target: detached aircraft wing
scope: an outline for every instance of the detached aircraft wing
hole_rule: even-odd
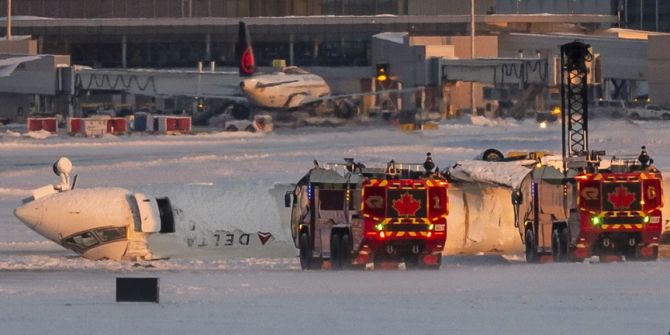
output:
[[[15,70],[19,65],[23,63],[33,61],[42,58],[41,56],[21,56],[19,57],[13,57],[0,60],[0,77],[9,77]]]

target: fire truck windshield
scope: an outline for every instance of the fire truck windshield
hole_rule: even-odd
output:
[[[320,190],[319,196],[320,200],[320,210],[343,210],[345,201],[345,190]]]

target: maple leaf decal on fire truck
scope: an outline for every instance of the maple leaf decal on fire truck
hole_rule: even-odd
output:
[[[393,206],[392,204],[393,209],[397,212],[399,216],[414,216],[421,207],[421,201],[414,198],[409,192],[406,192],[401,195],[399,199],[393,201]]]
[[[634,193],[629,192],[627,188],[624,185],[616,187],[614,192],[608,194],[608,202],[616,209],[630,209],[631,205],[635,200],[636,197]]]

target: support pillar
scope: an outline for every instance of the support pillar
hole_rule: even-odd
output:
[[[208,61],[212,60],[211,45],[211,34],[209,33],[208,32],[205,36],[205,60]]]
[[[127,68],[127,37],[124,33],[124,35],[122,35],[122,39],[121,44],[122,42],[121,59],[122,68]]]
[[[294,65],[294,34],[290,34],[289,51],[289,65],[292,66]]]
[[[403,86],[401,82],[399,80],[397,83],[397,88],[399,92],[398,91],[397,98],[397,105],[398,111],[402,111],[404,109],[403,102],[403,91],[402,93]]]
[[[11,41],[12,39],[12,0],[7,0],[7,4],[6,23],[6,35],[7,41]]]
[[[371,82],[371,92],[374,93],[376,92],[376,77],[372,77]],[[377,98],[376,94],[372,94],[371,97],[371,101],[370,106],[372,107],[376,106],[376,102]]]

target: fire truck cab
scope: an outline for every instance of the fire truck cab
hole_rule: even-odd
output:
[[[652,260],[657,258],[659,240],[662,229],[662,177],[656,168],[633,157],[613,157],[604,161],[598,156],[598,163],[588,165],[596,168],[588,168],[585,163],[582,168],[571,168],[566,175],[555,167],[543,165],[533,170],[526,190],[518,198],[529,197],[530,201],[525,205],[517,225],[525,245],[527,262],[539,262],[541,254],[551,254],[555,261],[581,260],[594,256],[624,256],[628,259]]]
[[[324,260],[329,260],[333,269],[386,261],[404,262],[409,267],[440,268],[447,232],[447,182],[440,176],[429,155],[426,163],[422,164],[401,164],[391,161],[386,168],[368,168],[349,159],[346,164],[332,164],[326,167],[315,166],[297,183],[293,191],[286,194],[285,205],[291,208],[291,230],[295,245],[300,251],[300,261],[302,269],[319,269]],[[345,172],[340,174],[336,170],[341,166]]]

